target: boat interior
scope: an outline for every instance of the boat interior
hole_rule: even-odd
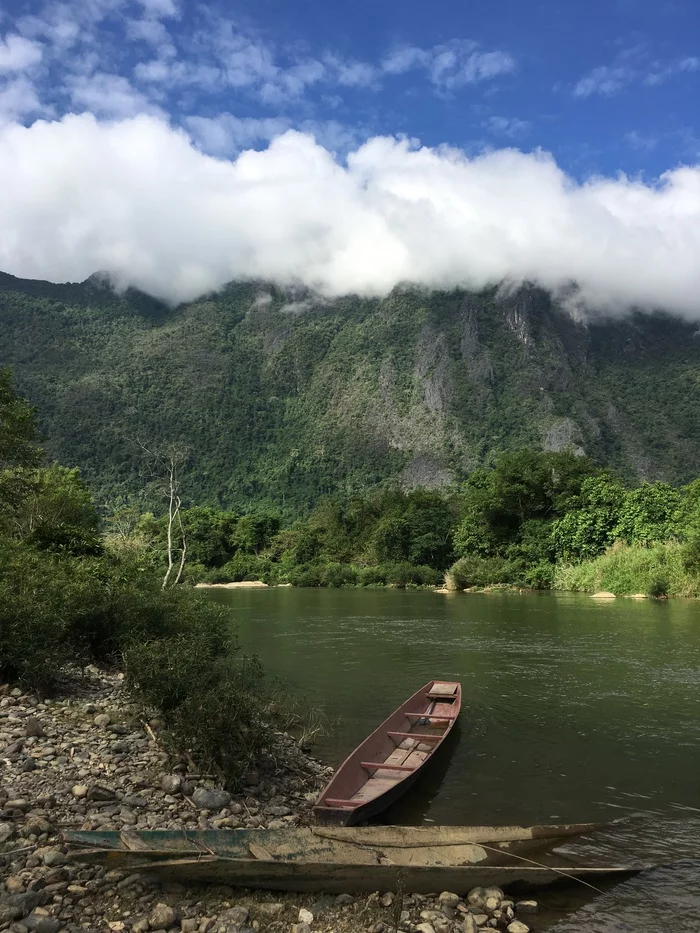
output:
[[[354,809],[369,803],[387,792],[398,783],[417,770],[433,752],[453,725],[459,711],[460,690],[457,682],[436,682],[429,685],[426,691],[416,695],[383,724],[383,734],[375,732],[357,751],[368,754],[374,745],[377,749],[369,760],[360,757],[351,775],[342,775],[343,767],[338,771],[338,791],[347,780],[350,792],[342,796],[333,796],[335,780],[331,785],[320,806],[337,809]],[[386,729],[386,725],[394,725],[395,729]],[[408,709],[409,704],[416,708]]]

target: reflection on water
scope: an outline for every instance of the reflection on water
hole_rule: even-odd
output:
[[[700,604],[690,601],[600,602],[577,596],[496,594],[443,596],[422,592],[272,589],[259,591],[212,591],[212,597],[230,606],[240,626],[243,645],[327,715],[333,727],[317,747],[317,753],[335,765],[423,682],[433,678],[460,679],[463,687],[463,708],[458,728],[415,789],[384,816],[393,822],[462,824],[608,821],[624,818],[621,824],[584,843],[600,860],[627,861],[633,857],[668,863],[683,858],[683,869],[660,868],[620,885],[580,910],[582,920],[569,918],[556,930],[658,931],[658,922],[641,923],[655,897],[659,904],[695,872],[700,806],[697,747],[700,736]],[[683,916],[665,917],[665,928],[696,933],[700,928],[700,903],[691,908],[684,902]],[[622,926],[606,918],[605,912],[625,919]]]

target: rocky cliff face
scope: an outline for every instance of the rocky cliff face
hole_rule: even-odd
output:
[[[632,315],[620,320],[576,321],[540,290],[432,293],[399,289],[383,300],[347,298],[324,302],[257,283],[234,284],[205,300],[171,310],[133,291],[118,297],[103,282],[60,286],[2,276],[0,280],[0,348],[2,362],[12,364],[18,386],[39,406],[48,454],[82,468],[101,500],[138,495],[142,489],[140,441],[155,445],[179,441],[193,451],[189,487],[192,499],[233,505],[267,502],[301,509],[324,493],[357,488],[393,478],[406,485],[448,485],[501,449],[529,445],[555,450],[568,446],[633,475],[682,481],[696,475],[700,461],[700,424],[697,417],[699,345],[693,326],[666,315]]]

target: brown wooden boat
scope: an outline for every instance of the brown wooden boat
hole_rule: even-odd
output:
[[[349,825],[363,821],[384,810],[408,789],[452,729],[461,707],[461,683],[435,680],[426,684],[405,702],[344,761],[319,797],[314,809],[317,820],[325,824]]]

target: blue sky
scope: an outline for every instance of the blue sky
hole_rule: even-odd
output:
[[[350,292],[378,296],[407,281],[432,289],[536,282],[558,294],[573,313],[663,307],[700,320],[700,0],[357,0],[342,4],[319,0],[240,0],[230,3],[161,0],[5,0],[0,19],[0,270],[29,277],[76,281],[104,270],[119,287],[131,284],[174,303],[191,299],[238,277],[304,285],[328,297]]]
[[[314,132],[324,144],[340,153],[375,134],[405,134],[431,146],[447,143],[473,153],[492,146],[550,150],[563,168],[576,177],[621,171],[654,176],[679,164],[696,162],[700,153],[700,4],[695,0],[471,0],[355,0],[349,5],[316,0],[243,0],[236,3],[196,3],[185,0],[80,0],[70,3],[11,0],[0,7],[0,115],[29,123],[38,118],[88,110],[102,118],[125,117],[143,111],[163,114],[192,133],[203,149],[226,156],[243,147],[265,145],[268,138],[291,126]]]

